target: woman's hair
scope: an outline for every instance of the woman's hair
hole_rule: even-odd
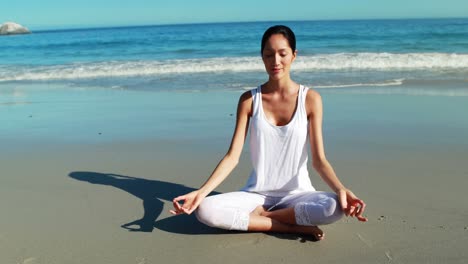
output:
[[[294,32],[288,27],[283,25],[276,25],[267,29],[264,34],[262,38],[261,47],[261,55],[263,55],[264,48],[266,43],[271,36],[277,34],[282,34],[288,41],[289,45],[294,53],[295,50],[296,52],[296,40]]]

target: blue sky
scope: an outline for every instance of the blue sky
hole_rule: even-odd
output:
[[[77,1],[55,0],[1,0],[0,7],[0,22],[13,21],[24,25],[32,29],[53,28],[82,27],[140,25],[186,23],[257,21],[297,20],[364,19],[399,18],[427,18],[468,17],[468,0],[324,0],[320,1],[308,0],[289,1],[283,0],[234,0],[230,1],[214,0],[164,0],[83,0]]]

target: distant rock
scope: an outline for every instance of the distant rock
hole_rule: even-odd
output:
[[[20,25],[16,23],[10,22],[6,22],[0,26],[0,35],[4,35],[21,34],[27,34],[31,33],[27,28]]]

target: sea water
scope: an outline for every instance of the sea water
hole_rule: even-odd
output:
[[[270,26],[277,24],[286,24],[296,32],[298,57],[292,68],[292,76],[297,81],[315,88],[369,88],[366,92],[424,93],[442,95],[467,96],[466,86],[468,69],[468,19],[427,19],[423,20],[374,20],[273,22],[171,25],[39,31],[29,35],[8,36],[0,38],[0,83],[15,82],[53,82],[71,85],[125,89],[159,91],[241,90],[253,88],[267,79],[260,54],[260,42],[263,32]],[[402,90],[403,84],[417,85],[428,81],[437,85],[441,90]],[[446,82],[459,84],[447,88]]]
[[[0,134],[3,146],[10,138],[88,141],[158,138],[188,138],[227,145],[234,126],[236,106],[239,94],[268,80],[260,54],[260,43],[263,32],[271,25],[286,24],[296,32],[298,56],[292,67],[292,77],[296,81],[318,90],[323,96],[325,109],[324,128],[325,140],[334,143],[357,142],[352,148],[373,143],[432,145],[468,145],[465,139],[468,129],[468,19],[428,19],[424,20],[377,20],[265,22],[174,25],[36,31],[32,34],[0,37]]]

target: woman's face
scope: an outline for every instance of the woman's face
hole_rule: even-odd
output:
[[[292,51],[288,41],[282,34],[275,34],[270,36],[270,37],[266,43],[263,51],[262,58],[267,72],[271,79],[278,80],[286,76],[289,76],[290,67],[292,63],[296,57],[296,51]]]

